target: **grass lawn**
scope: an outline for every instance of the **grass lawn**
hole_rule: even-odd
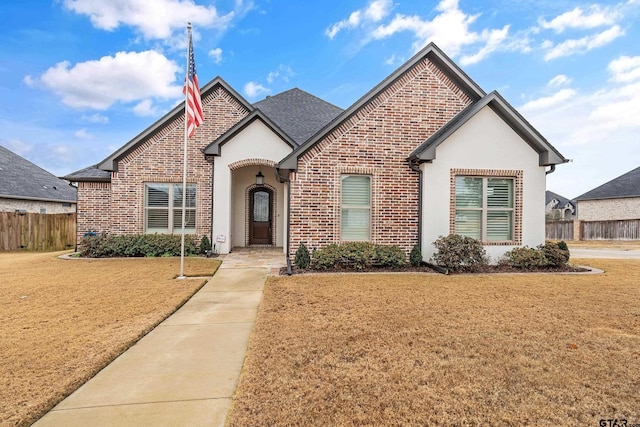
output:
[[[29,425],[67,395],[76,389],[180,306],[205,283],[204,279],[173,280],[179,272],[180,258],[113,259],[95,260],[61,260],[56,257],[62,253],[0,252],[0,426]],[[185,258],[185,274],[192,276],[212,276],[220,261],[203,258]]]
[[[571,260],[606,270],[604,275],[545,275],[541,274],[454,276],[407,274],[316,275],[268,278],[240,381],[227,422],[229,426],[327,425],[599,425],[599,419],[627,419],[629,424],[640,423],[640,260]]]

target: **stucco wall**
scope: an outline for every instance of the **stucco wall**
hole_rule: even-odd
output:
[[[64,203],[60,202],[46,201],[26,200],[7,198],[0,198],[0,211],[9,212],[13,212],[17,210],[21,210],[32,213],[40,213],[43,208],[46,214],[72,213],[76,212],[75,203],[66,203],[71,206],[64,206]]]
[[[283,245],[284,186],[276,181],[273,166],[291,152],[292,148],[283,141],[258,119],[250,124],[241,132],[221,146],[221,155],[214,158],[214,178],[213,201],[214,210],[213,235],[214,243],[220,235],[224,242],[217,242],[217,247],[220,253],[228,253],[233,246],[245,246],[245,199],[247,187],[255,183],[255,175],[258,171],[258,165],[263,165],[262,171],[265,176],[265,182],[276,189],[275,197],[277,202],[276,221],[277,234],[276,245]]]
[[[640,218],[640,197],[634,198],[607,199],[599,200],[590,200],[578,201],[578,219],[584,221],[624,220],[629,219],[636,219]]]
[[[545,242],[545,193],[546,181],[545,168],[538,166],[540,156],[488,107],[485,107],[453,134],[436,149],[436,159],[431,163],[425,163],[421,166],[424,178],[423,193],[423,218],[422,251],[424,258],[428,259],[434,252],[433,242],[440,236],[447,236],[450,231],[450,207],[451,193],[450,182],[452,169],[481,169],[498,173],[502,170],[521,171],[523,180],[522,203],[522,244],[532,247]],[[494,260],[515,246],[501,245],[488,245],[484,248]]]
[[[300,242],[304,242],[309,248],[316,248],[340,241],[341,205],[341,174],[366,174],[372,177],[371,224],[371,242],[398,245],[408,253],[418,240],[418,173],[409,168],[406,159],[410,153],[456,114],[470,104],[471,100],[438,68],[429,60],[425,58],[365,105],[354,115],[331,132],[298,159],[298,172],[291,175],[291,254],[295,253]]]

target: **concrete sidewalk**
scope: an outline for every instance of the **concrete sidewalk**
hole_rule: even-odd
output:
[[[257,268],[228,268],[234,264],[230,259],[201,290],[176,312],[35,423],[35,427],[66,426],[223,426],[243,364],[250,333],[253,327],[265,280],[270,268],[259,263]]]

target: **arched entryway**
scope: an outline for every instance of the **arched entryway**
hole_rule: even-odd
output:
[[[264,186],[257,186],[249,191],[249,234],[249,245],[273,245],[273,195],[273,191]]]

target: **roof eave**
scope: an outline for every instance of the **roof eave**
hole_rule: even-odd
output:
[[[67,203],[77,203],[77,198],[75,199],[50,198],[42,197],[23,196],[17,195],[12,195],[0,194],[0,198],[9,199],[19,200],[42,201],[52,202]]]

